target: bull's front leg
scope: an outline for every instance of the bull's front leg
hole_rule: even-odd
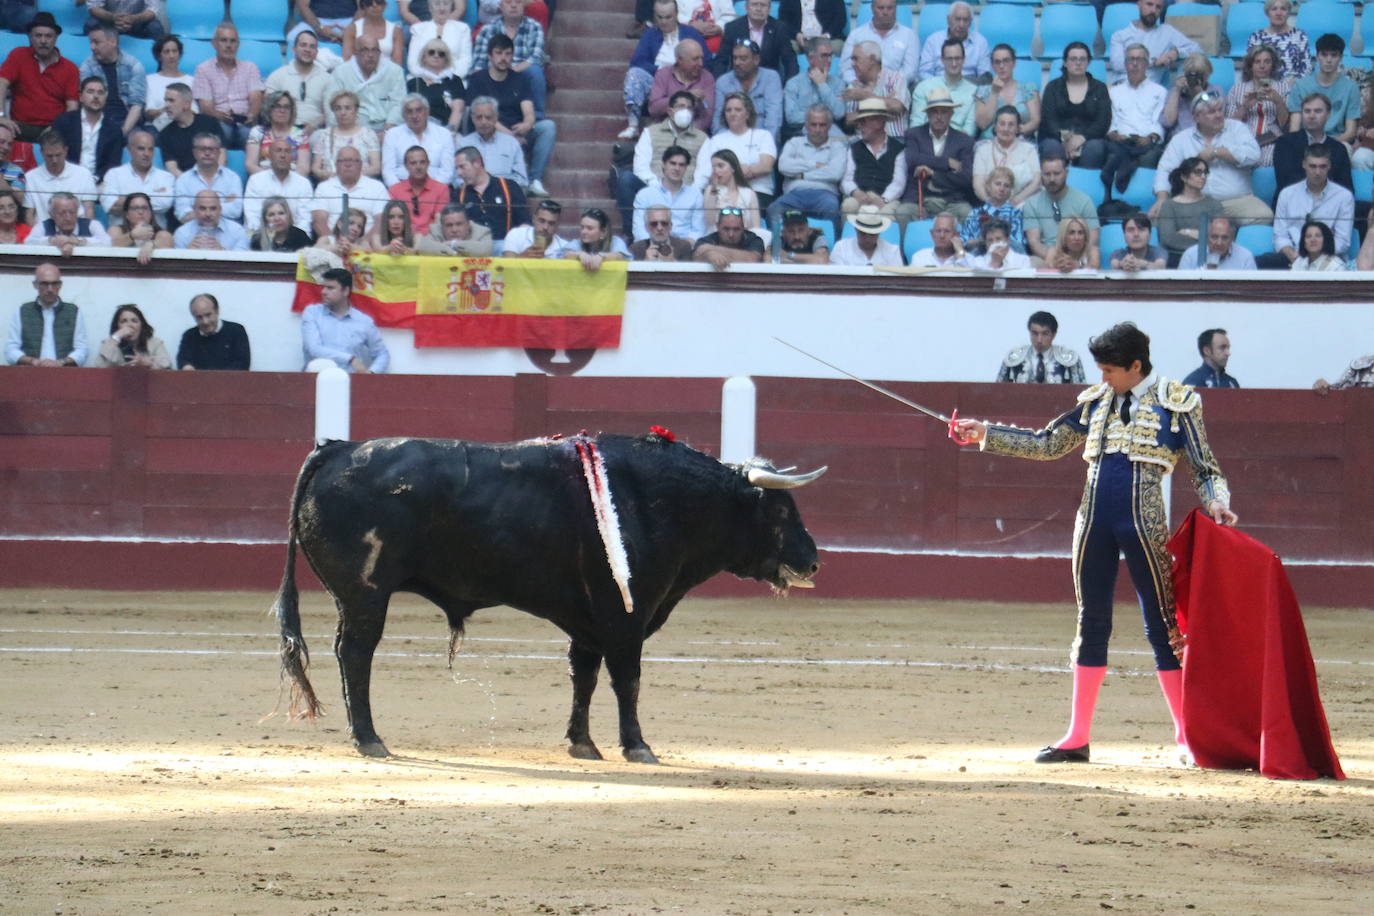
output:
[[[592,697],[597,684],[602,657],[600,652],[580,644],[574,640],[569,645],[569,670],[573,691],[572,707],[566,736],[569,742],[569,753],[573,758],[601,760],[603,756],[592,740],[589,731],[589,710]]]
[[[659,763],[658,759],[644,740],[640,728],[637,711],[640,677],[641,644],[606,652],[605,659],[618,706],[621,743],[625,759],[632,762]]]

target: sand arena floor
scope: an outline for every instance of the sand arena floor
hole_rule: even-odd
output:
[[[445,632],[438,610],[412,598],[395,603],[372,683],[376,726],[396,758],[365,761],[348,746],[330,644],[334,611],[319,592],[304,595],[303,620],[314,656],[313,679],[331,714],[315,724],[261,719],[279,695],[268,594],[0,592],[0,818],[5,826],[0,911],[23,913],[950,913],[1371,913],[1374,905],[1374,614],[1309,608],[1307,621],[1329,718],[1349,781],[1273,782],[1254,773],[1187,770],[1172,763],[1171,732],[1133,611],[1119,610],[1113,667],[1100,702],[1091,766],[1047,767],[1030,763],[1034,750],[1061,734],[1067,709],[1070,609],[1039,605],[791,600],[687,601],[647,648],[641,703],[644,731],[662,766],[628,765],[617,756],[613,698],[604,675],[593,712],[593,733],[608,761],[573,761],[561,741],[569,699],[561,635],[546,623],[503,608],[478,613],[453,672],[444,667]]]

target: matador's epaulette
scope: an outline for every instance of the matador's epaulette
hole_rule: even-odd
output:
[[[1106,382],[1101,382],[1080,392],[1077,397],[1077,402],[1083,405],[1080,422],[1086,425],[1089,420],[1089,405],[1098,400],[1106,393],[1110,393],[1110,389]]]
[[[1161,379],[1161,383],[1158,387],[1160,404],[1167,409],[1177,412],[1188,413],[1196,409],[1201,403],[1201,397],[1193,387],[1176,380]]]

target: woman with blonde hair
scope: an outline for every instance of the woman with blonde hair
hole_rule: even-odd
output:
[[[1292,0],[1265,0],[1264,11],[1270,22],[1265,28],[1257,30],[1249,36],[1246,47],[1247,54],[1251,49],[1260,45],[1270,45],[1277,53],[1280,62],[1273,76],[1295,81],[1312,72],[1312,53],[1306,32],[1288,23],[1293,9]]]
[[[135,304],[123,304],[116,309],[111,322],[110,335],[101,342],[94,365],[100,368],[135,366],[157,369],[170,369],[174,364],[163,341],[155,336],[153,326],[147,322],[141,310]]]
[[[431,116],[454,132],[459,130],[465,110],[465,86],[463,80],[452,64],[452,53],[445,41],[435,38],[428,41],[421,50],[421,59],[423,63],[412,70],[412,75],[405,80],[407,92],[421,95],[428,102]]]
[[[316,242],[314,247],[330,251],[345,261],[355,251],[368,251],[365,233],[368,220],[367,212],[354,208],[348,208],[335,223],[331,234],[321,236]]]
[[[1195,53],[1188,56],[1183,62],[1179,73],[1174,79],[1169,90],[1161,118],[1163,126],[1175,135],[1196,126],[1192,110],[1194,99],[1206,92],[1222,99],[1226,95],[1221,88],[1212,82],[1213,68],[1211,61],[1203,53]]]
[[[1095,246],[1091,245],[1091,233],[1085,221],[1081,217],[1072,216],[1064,218],[1059,224],[1056,241],[1045,257],[1044,266],[1048,269],[1067,274],[1082,269],[1097,270],[1100,266],[1100,254]]]
[[[251,249],[256,251],[295,252],[310,245],[309,235],[292,223],[292,214],[288,203],[284,197],[274,196],[263,200],[261,211],[262,216],[259,229],[253,233],[250,242]]]
[[[330,96],[328,105],[335,123],[331,126],[314,131],[311,136],[311,149],[313,156],[311,171],[318,182],[333,177],[337,152],[342,148],[350,146],[358,150],[363,160],[363,174],[375,178],[381,176],[381,147],[376,132],[358,123],[359,98],[353,91],[341,90]]]
[[[281,91],[270,94],[265,100],[260,118],[261,123],[253,127],[245,144],[245,167],[250,175],[272,168],[267,151],[275,139],[285,139],[292,147],[293,171],[305,176],[309,175],[311,165],[310,148],[305,132],[297,125],[297,108],[295,98],[288,92]]]
[[[429,19],[422,19],[410,24],[409,48],[407,58],[407,71],[414,75],[424,66],[423,53],[428,49],[430,40],[441,39],[450,50],[450,66],[459,76],[468,74],[472,67],[472,53],[473,41],[470,29],[462,17],[466,4],[459,0],[457,5],[454,0],[428,0]],[[403,19],[406,11],[405,0],[400,0]]]
[[[405,202],[398,200],[390,200],[384,207],[377,219],[372,233],[369,238],[369,249],[374,252],[396,255],[415,254],[415,244],[413,230],[408,207]]]
[[[983,225],[993,219],[1006,223],[1008,238],[1017,252],[1025,252],[1024,222],[1022,212],[1018,205],[1012,202],[1012,191],[1016,180],[1013,171],[1005,166],[996,166],[991,169],[982,181],[984,203],[970,212],[960,228],[960,235],[963,242],[967,244],[981,237]]]
[[[580,259],[584,269],[590,272],[597,271],[605,260],[631,260],[632,256],[622,237],[610,233],[608,214],[598,208],[588,208],[581,213],[578,237],[568,244],[564,257]]]
[[[1273,47],[1262,44],[1253,46],[1247,51],[1242,67],[1242,80],[1234,85],[1226,96],[1225,117],[1244,122],[1256,138],[1260,148],[1260,167],[1272,166],[1275,140],[1285,132],[1289,116],[1286,100],[1294,81],[1277,75],[1280,64],[1279,55]]]

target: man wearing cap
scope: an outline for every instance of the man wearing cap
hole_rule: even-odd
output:
[[[35,141],[60,113],[78,108],[79,72],[76,65],[62,57],[55,41],[62,31],[50,12],[42,11],[34,16],[28,26],[29,47],[15,48],[0,66],[0,111],[10,102],[10,116],[20,127],[20,140]]]
[[[846,218],[855,229],[855,235],[838,241],[830,255],[829,264],[844,266],[892,266],[899,267],[903,265],[901,251],[896,245],[881,238],[880,234],[892,225],[892,218],[883,214],[879,208],[871,205],[864,205]]]
[[[786,211],[796,210],[805,216],[834,220],[839,210],[839,183],[843,179],[849,159],[849,144],[831,135],[832,117],[826,105],[817,103],[806,112],[805,135],[791,138],[784,146],[777,166],[784,179],[784,193],[768,207],[769,225],[775,224]]]
[[[884,215],[893,217],[903,223],[913,219],[916,207],[901,200],[906,183],[906,173],[903,144],[887,135],[888,110],[881,99],[871,98],[863,101],[854,116],[860,138],[850,145],[846,169],[840,185],[845,197],[841,205],[842,213],[854,214],[864,205],[873,206]]]
[[[765,245],[758,235],[745,229],[742,210],[735,207],[724,207],[719,212],[716,231],[700,238],[693,249],[693,260],[711,263],[716,270],[725,271],[731,263],[762,263],[765,255]]]
[[[949,211],[962,221],[971,210],[975,199],[972,185],[973,137],[950,127],[956,105],[946,87],[937,86],[929,92],[926,102],[926,123],[907,129],[904,137],[906,182],[904,201],[923,210],[914,216],[920,219]]]
[[[778,262],[783,263],[808,264],[830,264],[829,244],[823,232],[811,226],[805,214],[799,210],[787,210],[782,217]]]
[[[932,247],[919,250],[913,254],[910,263],[911,267],[968,267],[967,259],[959,232],[959,224],[952,213],[943,213],[935,217],[931,230]]]
[[[941,49],[942,73],[918,82],[912,92],[910,126],[919,126],[925,123],[927,103],[932,92],[941,87],[947,91],[955,104],[955,108],[951,121],[951,127],[973,137],[977,133],[974,98],[976,85],[963,76],[965,53],[962,43],[954,39],[947,39]]]
[[[717,78],[715,85],[715,105],[712,117],[712,135],[721,131],[724,101],[732,93],[741,93],[749,97],[754,106],[759,126],[769,132],[777,143],[780,135],[783,119],[783,103],[782,84],[778,72],[760,66],[759,46],[747,40],[731,47],[732,69]]]
[[[847,45],[852,66],[853,78],[840,95],[847,107],[846,123],[853,125],[852,116],[864,101],[875,98],[882,99],[891,117],[887,132],[895,139],[900,139],[910,102],[910,95],[907,78],[897,70],[883,67],[882,47],[875,41],[851,42]]]

